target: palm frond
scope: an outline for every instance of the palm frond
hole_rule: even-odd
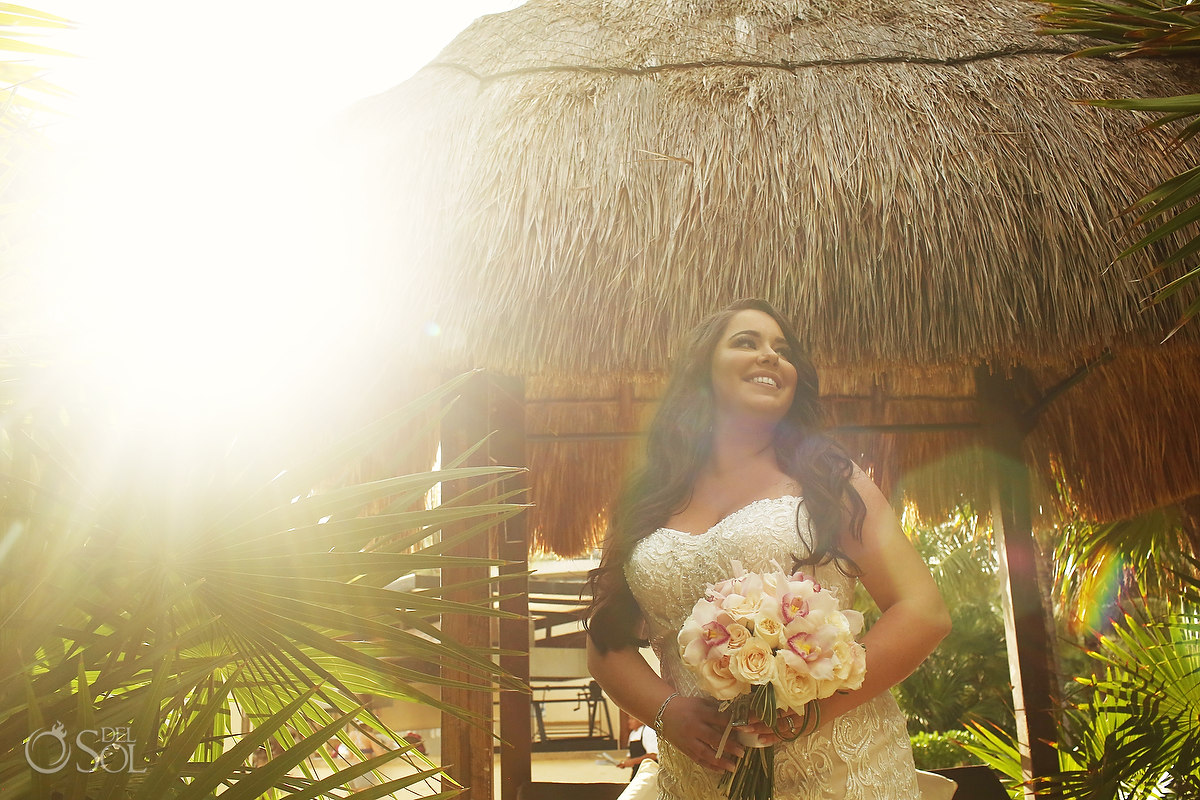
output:
[[[1192,59],[1200,54],[1200,10],[1191,3],[1179,3],[1168,0],[1112,0],[1103,3],[1092,0],[1050,0],[1050,11],[1042,15],[1043,33],[1091,37],[1111,44],[1084,48],[1072,54],[1076,57],[1167,57]],[[1147,231],[1116,257],[1121,260],[1143,252],[1155,252],[1160,242],[1172,242],[1157,259],[1154,275],[1182,262],[1185,266],[1182,273],[1153,289],[1148,298],[1152,302],[1161,302],[1184,290],[1200,286],[1200,270],[1186,265],[1200,250],[1200,203],[1200,187],[1196,182],[1196,168],[1185,170],[1151,190],[1129,209],[1133,217],[1132,229]],[[1147,129],[1173,125],[1175,144],[1183,144],[1200,133],[1200,95],[1192,94],[1166,97],[1099,99],[1085,101],[1095,106],[1158,116],[1147,124]],[[1182,315],[1165,337],[1169,338],[1200,311],[1200,297],[1185,306]]]
[[[1057,606],[1077,625],[1101,626],[1102,622],[1097,616],[1116,609],[1121,597],[1143,595],[1154,599],[1177,596],[1183,587],[1182,576],[1188,573],[1188,557],[1180,509],[1174,505],[1153,510],[1129,519],[1103,524],[1074,520],[1061,523],[1054,541],[1054,582]]]
[[[1101,674],[1079,681],[1088,688],[1088,699],[1063,712],[1058,772],[1046,778],[1052,790],[1067,800],[1149,800],[1166,796],[1192,797],[1197,789],[1195,777],[1200,769],[1200,722],[1194,712],[1200,705],[1200,641],[1193,613],[1157,621],[1130,614],[1117,622],[1089,653]],[[1015,741],[1009,733],[974,725],[975,741],[964,745],[969,751],[1009,778],[1010,792],[1020,779],[1021,762]]]
[[[479,535],[524,509],[497,486],[512,469],[461,467],[342,486],[327,486],[327,478],[418,419],[437,414],[462,385],[456,380],[286,470],[257,454],[247,461],[231,447],[202,470],[194,463],[181,479],[133,465],[123,481],[107,481],[103,497],[95,491],[71,443],[84,421],[77,413],[56,427],[21,391],[21,382],[0,382],[0,422],[12,456],[0,463],[0,527],[7,551],[0,563],[0,641],[13,658],[0,673],[0,783],[15,792],[50,790],[110,797],[257,797],[274,792],[314,798],[370,771],[381,782],[360,796],[386,796],[395,791],[441,794],[437,767],[419,758],[362,703],[364,693],[423,704],[479,725],[467,711],[439,698],[438,686],[484,691],[524,688],[497,666],[498,649],[462,645],[441,632],[447,614],[504,618],[493,578],[478,602],[452,601],[443,596],[478,581],[401,591],[385,587],[408,575],[440,576],[446,568],[499,566],[496,560],[445,555],[446,542]],[[127,728],[138,745],[127,770],[39,774],[31,770],[23,749],[31,734],[57,721],[70,730]],[[369,731],[392,748],[378,757],[319,778],[310,761],[349,726]],[[430,509],[418,508],[428,489],[448,479],[477,481],[475,499]],[[252,767],[251,755],[272,741],[283,746],[285,755]],[[394,758],[410,762],[403,778],[388,778],[378,770]],[[463,678],[446,679],[440,668],[450,666]]]

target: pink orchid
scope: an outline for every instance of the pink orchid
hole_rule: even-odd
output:
[[[787,638],[787,645],[792,652],[799,656],[806,662],[814,662],[822,656],[822,648],[816,636],[806,632],[799,632]]]
[[[702,625],[702,629],[701,638],[707,649],[711,650],[712,648],[726,643],[730,638],[730,634],[726,626],[715,620]]]
[[[806,600],[795,593],[789,592],[783,595],[781,606],[782,620],[785,624],[790,623],[798,617],[804,617],[808,615],[810,610],[808,602]]]

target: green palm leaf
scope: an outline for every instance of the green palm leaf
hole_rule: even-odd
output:
[[[1097,524],[1076,520],[1062,524],[1054,541],[1054,582],[1058,605],[1072,618],[1082,620],[1087,609],[1096,610],[1097,605],[1115,597],[1113,582],[1122,583],[1127,591],[1160,598],[1177,596],[1184,585],[1181,579],[1189,571],[1182,517],[1177,506],[1167,506],[1146,512],[1136,517],[1105,524]]]
[[[1049,0],[1050,11],[1042,15],[1043,33],[1087,36],[1111,43],[1076,51],[1075,57],[1162,57],[1193,58],[1200,54],[1200,11],[1194,4],[1160,0],[1115,0],[1105,3],[1088,0]],[[1129,212],[1135,215],[1133,227],[1149,229],[1117,256],[1118,260],[1151,250],[1158,242],[1171,241],[1166,254],[1157,260],[1156,273],[1185,262],[1183,272],[1151,292],[1149,300],[1161,303],[1186,288],[1197,287],[1200,273],[1195,264],[1185,265],[1200,252],[1200,204],[1200,186],[1196,185],[1196,168],[1191,168],[1165,182],[1142,197]],[[1168,97],[1089,100],[1090,105],[1160,115],[1147,128],[1181,125],[1173,137],[1178,145],[1200,135],[1200,94]],[[1167,339],[1200,311],[1200,297],[1185,305],[1174,328],[1165,335]]]
[[[313,798],[398,758],[411,762],[407,777],[387,779],[358,796],[385,796],[397,791],[441,795],[437,768],[404,746],[322,778],[311,766],[330,737],[348,726],[371,730],[384,741],[398,740],[359,700],[363,692],[423,704],[480,724],[463,710],[441,700],[429,687],[524,689],[496,665],[497,649],[459,644],[440,633],[440,620],[449,613],[502,618],[493,579],[401,591],[385,588],[403,576],[465,566],[487,569],[502,562],[444,554],[462,537],[479,536],[524,508],[496,486],[511,469],[460,467],[327,489],[323,481],[405,428],[419,430],[449,403],[461,379],[419,398],[382,425],[375,423],[286,470],[257,454],[244,460],[234,448],[181,484],[135,465],[101,495],[87,485],[88,465],[74,457],[72,436],[86,429],[86,417],[30,406],[17,376],[24,365],[0,365],[0,535],[8,548],[0,564],[0,646],[17,657],[0,672],[0,784],[15,794],[68,789],[72,796],[165,798],[210,796],[255,797],[272,793]],[[25,760],[24,743],[31,733],[58,720],[72,730],[126,727],[137,736],[137,771],[37,775]],[[475,494],[427,511],[416,507],[430,488],[447,479],[477,481]],[[477,583],[489,585],[486,598],[476,603],[446,600],[443,595]],[[272,740],[285,746],[285,756],[251,768],[250,755]],[[473,682],[442,678],[439,667],[451,665]],[[234,729],[234,713],[254,723],[249,732]]]
[[[1169,796],[1194,797],[1199,788],[1195,776],[1200,773],[1200,722],[1195,713],[1200,706],[1200,644],[1194,612],[1156,622],[1139,615],[1128,615],[1103,636],[1089,655],[1102,671],[1098,677],[1079,680],[1089,688],[1090,699],[1064,711],[1059,744],[1059,771],[1047,779],[1064,800],[1147,800]],[[1015,742],[1008,733],[975,726],[975,740],[964,747],[1009,778],[1010,792],[1019,783],[1021,763]]]

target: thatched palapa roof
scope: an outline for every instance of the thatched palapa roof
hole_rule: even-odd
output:
[[[1143,307],[1149,259],[1110,262],[1126,243],[1121,215],[1140,191],[1196,162],[1196,148],[1167,149],[1165,133],[1141,133],[1144,118],[1078,105],[1073,99],[1192,92],[1200,73],[1185,65],[1151,61],[1062,60],[1084,42],[1037,35],[1034,3],[849,0],[534,0],[518,9],[478,20],[414,78],[357,108],[351,123],[384,191],[386,253],[381,285],[416,301],[441,327],[445,362],[528,376],[530,433],[615,432],[644,418],[629,415],[629,392],[649,401],[683,333],[702,316],[741,295],[765,296],[795,320],[816,356],[836,424],[943,424],[938,435],[870,432],[845,435],[853,450],[928,507],[947,504],[973,481],[974,368],[1020,369],[1032,415],[1026,455],[1045,479],[1059,478],[1081,512],[1110,519],[1200,493],[1200,426],[1193,414],[1199,381],[1197,325],[1158,345],[1182,306]],[[539,543],[563,553],[586,548],[629,442],[531,443]],[[1041,399],[1090,362],[1095,369],[1040,408]]]

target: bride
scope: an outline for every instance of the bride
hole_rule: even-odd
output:
[[[626,485],[615,511],[600,566],[588,577],[594,598],[587,614],[589,667],[593,676],[621,707],[637,719],[652,720],[660,741],[659,795],[666,800],[706,800],[724,797],[717,784],[723,771],[732,771],[743,749],[731,737],[719,759],[716,751],[729,720],[681,662],[675,637],[708,584],[731,577],[733,559],[750,571],[799,568],[836,593],[844,606],[850,606],[859,580],[883,613],[861,640],[867,649],[867,678],[860,689],[824,699],[807,715],[783,714],[775,728],[796,736],[782,741],[757,719],[738,728],[775,747],[775,797],[779,800],[914,800],[920,796],[905,721],[889,689],[909,675],[949,631],[949,616],[930,573],[903,533],[883,494],[835,442],[822,434],[817,374],[788,323],[764,300],[742,300],[701,322],[687,343],[649,431],[645,466]],[[638,652],[646,637],[660,659],[661,678]]]

